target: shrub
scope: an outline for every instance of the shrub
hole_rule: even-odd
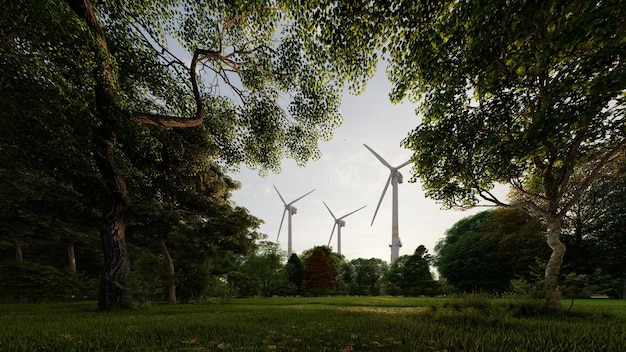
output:
[[[149,252],[143,252],[139,258],[132,263],[129,275],[129,289],[133,301],[140,303],[163,300],[165,296],[165,288],[167,277],[167,273],[164,259],[160,256]]]
[[[206,267],[192,262],[181,261],[176,263],[176,277],[177,297],[181,302],[186,303],[191,300],[201,298],[207,289],[209,284],[209,273]]]
[[[247,297],[253,297],[258,295],[261,288],[261,283],[258,278],[239,271],[232,271],[227,274],[227,280],[229,285],[237,292],[237,296],[242,298]]]
[[[0,298],[14,302],[51,302],[77,300],[87,296],[95,290],[95,282],[80,274],[67,269],[60,269],[52,266],[39,264],[26,261],[20,262],[8,261],[0,264]]]

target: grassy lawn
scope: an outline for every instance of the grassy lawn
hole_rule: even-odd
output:
[[[428,298],[352,297],[234,299],[226,304],[214,302],[170,306],[160,304],[131,311],[98,312],[94,303],[0,305],[0,351],[342,351],[586,351],[623,351],[626,345],[626,301],[606,300],[576,300],[568,314],[554,316],[542,311],[540,302],[520,301],[501,299],[493,300],[478,296],[464,299]],[[571,301],[563,301],[567,308]]]

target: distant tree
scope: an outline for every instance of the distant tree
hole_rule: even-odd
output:
[[[488,243],[493,242],[497,243],[497,252],[507,258],[506,262],[506,266],[512,275],[519,278],[529,279],[534,276],[532,272],[538,261],[543,261],[550,255],[550,249],[545,242],[546,227],[544,223],[522,210],[515,208],[497,208],[492,210],[493,214],[493,221],[486,224],[484,230],[486,235],[481,239],[481,243]]]
[[[316,246],[312,248],[303,251],[300,257],[304,265],[306,266],[306,263],[316,249],[319,249],[323,251],[330,264],[332,273],[336,282],[339,278],[340,272],[340,267],[343,260],[342,256],[332,251],[332,247],[325,245],[320,246]]]
[[[401,272],[401,279],[399,282],[400,289],[403,295],[408,296],[420,296],[424,295],[431,296],[436,294],[437,283],[433,278],[430,268],[431,257],[426,248],[421,244],[415,251],[413,255],[407,257],[406,260],[403,260]]]
[[[306,262],[304,268],[304,277],[305,287],[310,290],[313,294],[323,293],[335,287],[335,281],[331,269],[330,263],[323,250],[319,248],[312,249],[312,251],[310,256]]]
[[[386,286],[385,293],[394,296],[404,295],[400,286],[402,282],[403,278],[403,270],[406,263],[410,256],[408,255],[401,255],[391,264],[387,273],[385,277]]]
[[[435,248],[436,253],[435,264],[439,272],[448,282],[459,290],[468,292],[479,290],[502,292],[508,289],[511,279],[520,276],[528,278],[535,262],[541,257],[541,253],[547,251],[541,232],[541,227],[536,221],[521,211],[506,209],[498,209],[482,212],[459,221],[446,231],[445,237],[438,242]]]
[[[249,274],[238,271],[232,271],[227,274],[227,278],[228,282],[236,291],[236,295],[243,298],[248,297],[253,297],[258,296],[260,289],[262,285],[259,278],[253,276]]]
[[[246,274],[257,279],[261,284],[261,295],[265,296],[269,296],[272,291],[273,284],[276,279],[276,276],[283,266],[282,263],[285,254],[276,243],[268,242],[261,242],[258,252],[244,257],[244,262],[241,268],[241,271]]]
[[[384,261],[378,258],[372,258],[368,259],[360,258],[349,261],[354,274],[353,280],[357,290],[352,290],[351,294],[372,295],[379,295],[381,292],[381,288],[383,281],[388,269],[388,264]]]
[[[285,266],[283,267],[287,280],[291,283],[296,287],[298,292],[301,290],[304,279],[304,265],[296,253],[292,253]]]

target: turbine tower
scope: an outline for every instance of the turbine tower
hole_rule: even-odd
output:
[[[295,215],[297,213],[297,209],[293,205],[294,203],[303,198],[314,191],[315,189],[296,199],[289,203],[286,203],[284,199],[276,187],[275,185],[274,187],[284,205],[284,210],[282,216],[281,221],[278,232],[277,241],[278,243],[278,240],[286,212],[288,212],[288,257],[290,257],[292,253],[292,215]]]
[[[390,183],[392,186],[392,241],[390,245],[391,251],[391,264],[399,257],[399,249],[402,245],[399,237],[398,218],[398,184],[403,182],[402,174],[398,170],[410,163],[410,160],[403,163],[396,167],[393,167],[372,149],[368,146],[364,144],[365,147],[376,156],[378,160],[390,170],[390,174],[386,182],[371,223],[372,225]]]
[[[341,228],[345,226],[345,221],[341,220],[348,216],[366,207],[367,206],[364,206],[338,218],[335,217],[335,216],[325,202],[323,202],[326,207],[335,221],[332,229],[328,244],[330,247],[330,243],[332,239],[334,232],[336,226],[338,230],[337,238],[338,244],[337,248],[337,252],[340,256],[341,254]]]

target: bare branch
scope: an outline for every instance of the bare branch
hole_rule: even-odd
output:
[[[197,64],[200,60],[200,55],[206,56],[213,55],[220,55],[217,52],[203,49],[196,49],[193,56],[189,70],[190,80],[191,81],[194,98],[196,105],[196,114],[191,118],[183,118],[175,116],[164,115],[152,113],[136,112],[133,115],[142,123],[148,125],[175,127],[194,127],[202,124],[204,117],[204,112],[203,101],[198,87],[196,70]]]
[[[626,150],[624,146],[624,140],[619,142],[615,143],[614,147],[607,151],[599,157],[595,165],[590,171],[586,172],[586,176],[580,184],[574,191],[568,202],[563,205],[560,211],[561,214],[565,214],[580,198],[583,193],[589,188],[591,184],[601,176],[603,170],[616,159],[624,156]]]
[[[499,200],[497,196],[496,196],[492,193],[488,191],[484,190],[480,189],[482,190],[479,190],[479,196],[485,200],[494,203],[494,205],[501,206],[508,206],[508,203],[505,203]]]

